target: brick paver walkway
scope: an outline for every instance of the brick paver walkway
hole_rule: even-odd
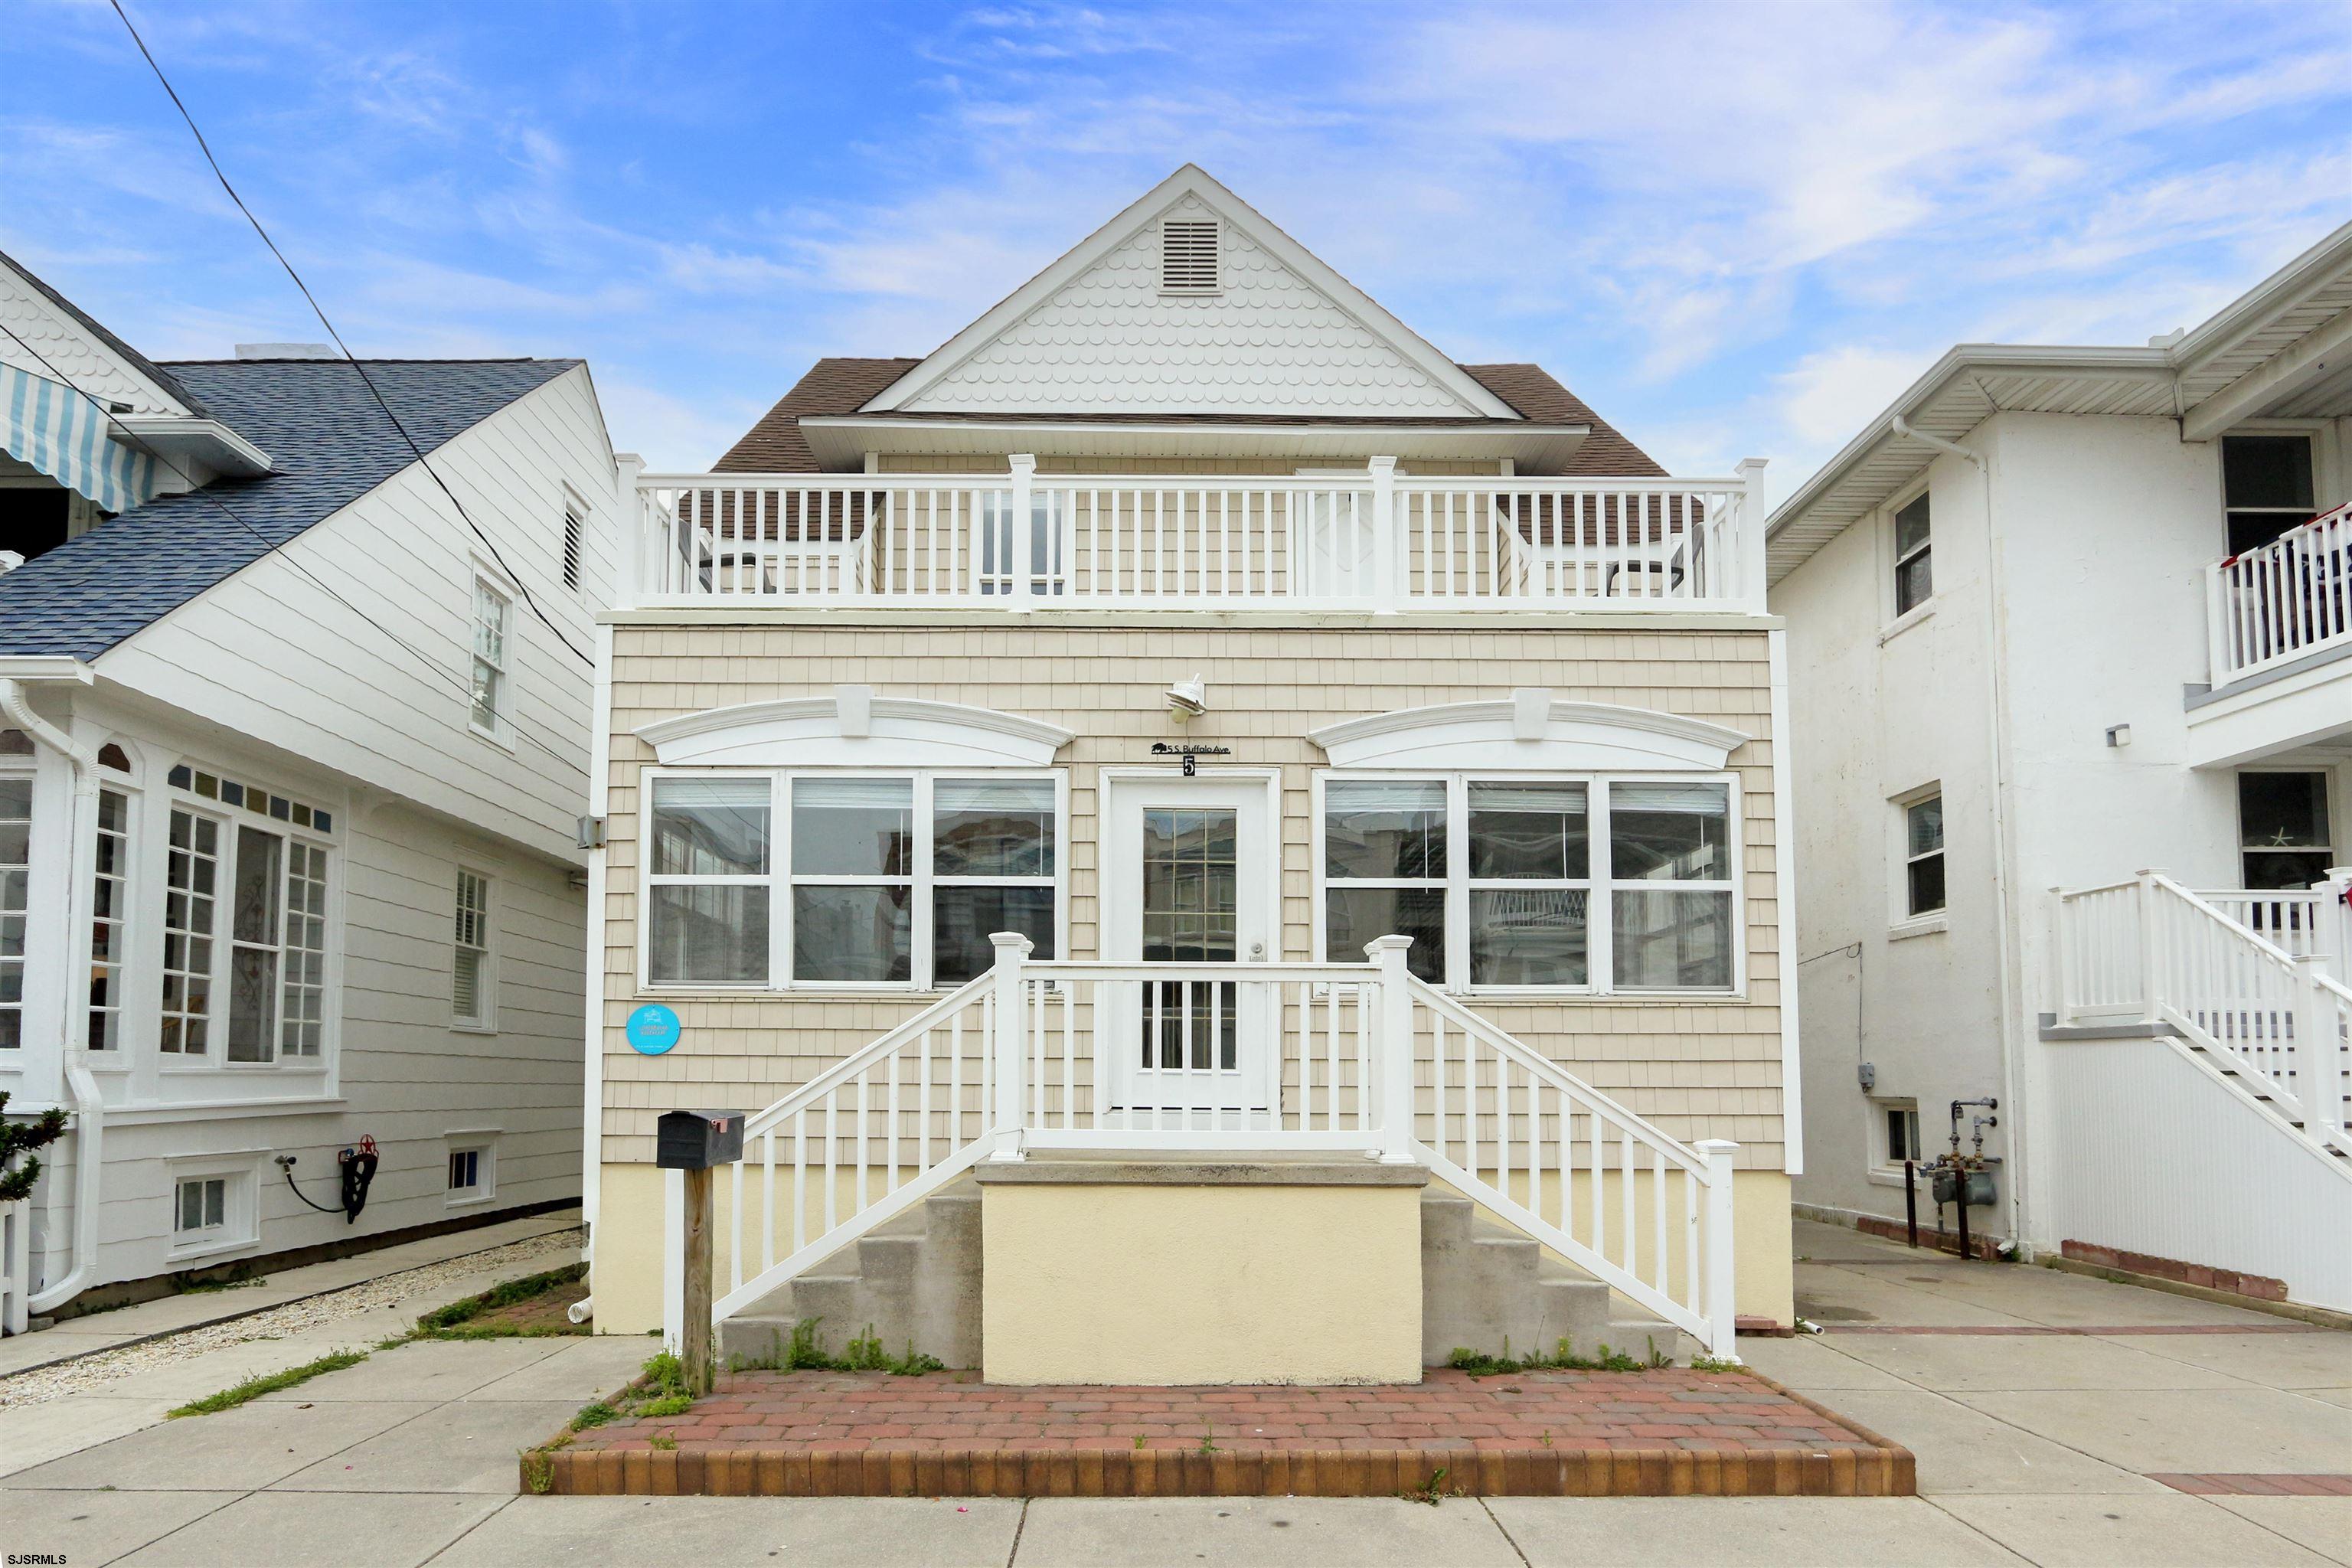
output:
[[[1433,1369],[1423,1384],[1352,1387],[1011,1387],[933,1376],[756,1372],[723,1376],[715,1393],[679,1416],[624,1421],[583,1431],[551,1454],[554,1491],[876,1495],[1381,1495],[1426,1485],[1442,1467],[1444,1488],[1473,1493],[1902,1495],[1913,1490],[1909,1453],[1757,1376],[1664,1369],[1634,1373],[1533,1372],[1479,1379]]]

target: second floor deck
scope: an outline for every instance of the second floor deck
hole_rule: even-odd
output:
[[[635,480],[635,586],[625,607],[880,607],[1046,613],[1078,609],[1496,613],[1541,611],[1764,613],[1759,460],[1728,479],[1412,477],[1386,458],[1341,476],[1039,473],[1033,459],[1017,456],[1001,474],[646,474]]]

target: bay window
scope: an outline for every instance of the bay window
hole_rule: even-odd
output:
[[[1055,954],[1060,907],[1055,884],[1062,810],[1056,779],[1044,775],[807,773],[654,776],[648,789],[646,977],[650,985],[933,989],[961,984],[991,966],[992,932],[1013,930],[1031,937],[1038,958]]]
[[[1413,937],[1408,965],[1420,979],[1458,991],[1729,992],[1738,982],[1733,785],[1723,778],[1482,777],[1453,774],[1414,778],[1326,776],[1321,793],[1318,952],[1329,962],[1355,962],[1371,939],[1391,933]]]

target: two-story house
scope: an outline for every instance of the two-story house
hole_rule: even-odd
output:
[[[1975,1234],[2195,1281],[2352,1309],[2352,1168],[2346,1157],[2347,864],[2352,864],[2352,270],[2348,225],[2194,329],[2130,347],[1956,346],[1772,515],[1771,606],[1788,620],[1791,651],[1810,1163],[1796,1192],[1801,1204],[1886,1225],[1904,1216],[1903,1164],[1985,1144],[1996,1201],[1973,1214]]]
[[[152,363],[13,262],[0,262],[0,1082],[12,1117],[58,1105],[72,1116],[31,1200],[5,1220],[6,1321],[169,1288],[165,1277],[242,1268],[575,1202],[579,1192],[585,893],[576,821],[586,804],[593,609],[608,598],[616,564],[615,468],[586,366],[566,360],[351,362],[298,345],[268,345],[220,362]]]
[[[1697,1343],[1730,1355],[1735,1317],[1790,1321],[1789,1174],[1795,1167],[1795,1027],[1783,988],[1783,648],[1764,606],[1758,474],[1675,479],[1536,365],[1455,363],[1213,178],[1184,167],[927,357],[822,360],[709,474],[636,475],[620,603],[601,617],[592,931],[605,1028],[591,1151],[595,1321],[606,1332],[679,1324],[682,1181],[655,1165],[656,1117],[675,1107],[751,1111],[743,1159],[717,1182],[715,1312],[730,1352],[757,1356],[813,1317],[835,1347],[863,1331],[1006,1381],[1409,1381],[1451,1349]]]

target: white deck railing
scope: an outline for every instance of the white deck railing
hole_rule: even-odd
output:
[[[2352,990],[2326,973],[2332,950],[2325,935],[2302,952],[2292,952],[2208,900],[2152,871],[2128,882],[2058,892],[2059,1022],[2084,1026],[2132,1021],[2166,1025],[2203,1047],[2315,1141],[2347,1149],[2346,1118],[2352,1106]]]
[[[32,1290],[29,1258],[32,1205],[27,1199],[0,1204],[0,1331],[11,1335],[26,1332],[29,1320],[29,1300]]]
[[[2352,503],[2335,509],[2256,549],[2215,563],[2207,568],[2211,685],[2216,689],[2330,647],[2352,646]]]
[[[1753,475],[1725,479],[1400,478],[1378,464],[1362,479],[1043,475],[1019,461],[1005,476],[641,475],[631,604],[640,607],[730,604],[989,608],[1019,611],[1088,608],[1200,609],[1276,605],[1309,610],[1762,609],[1761,517],[1749,503]]]
[[[1735,1356],[1731,1143],[1682,1144],[1463,1005],[1408,975],[1405,938],[1381,938],[1370,964],[1156,964],[1030,960],[1025,940],[998,936],[996,965],[748,1121],[744,1159],[732,1168],[730,1276],[713,1310],[729,1318],[986,1160],[1071,1150],[1218,1156],[1310,1153],[1424,1163],[1444,1181],[1727,1358]]]

